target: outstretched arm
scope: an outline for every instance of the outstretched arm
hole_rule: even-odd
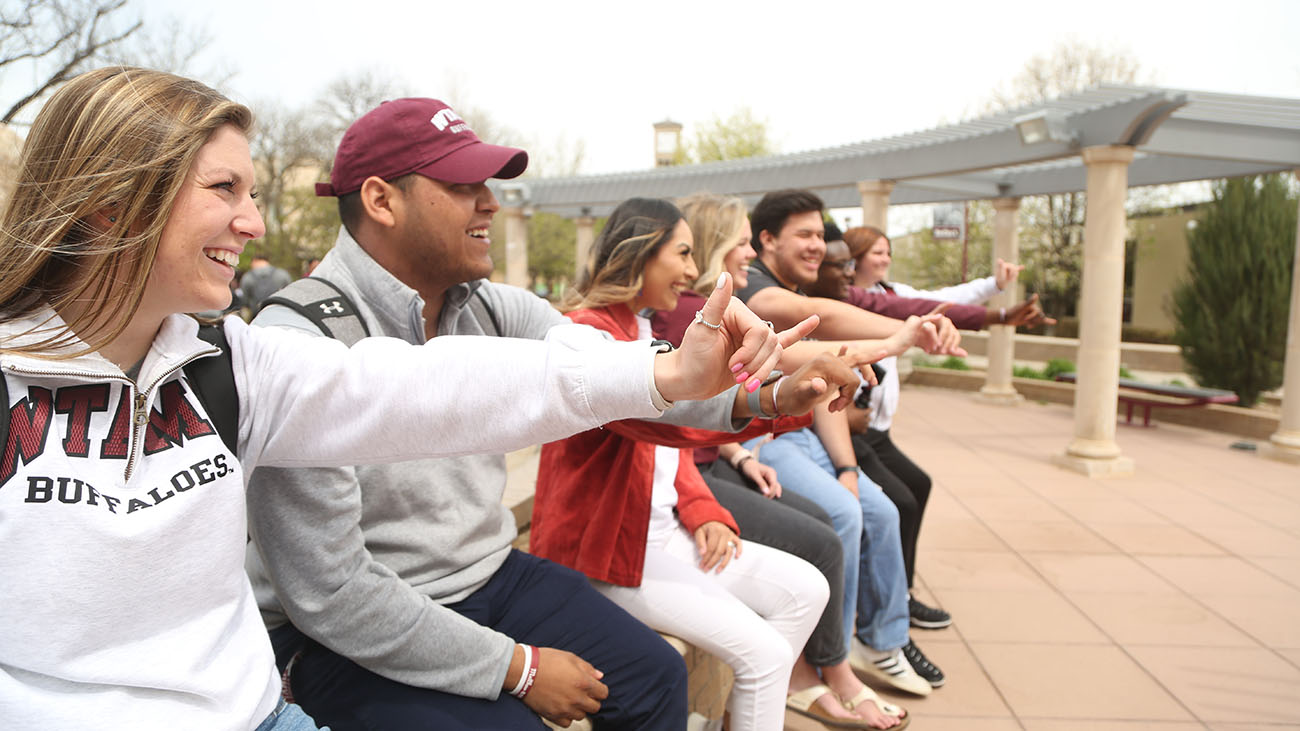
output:
[[[843,302],[822,298],[808,297],[775,286],[762,289],[751,296],[747,303],[752,310],[762,317],[771,320],[778,328],[789,327],[809,316],[817,315],[821,321],[818,330],[818,338],[840,340],[877,339],[887,338],[902,327],[902,321],[871,313]]]
[[[746,303],[760,316],[770,319],[778,327],[787,326],[792,320],[814,315],[820,320],[817,330],[818,338],[828,340],[884,339],[894,335],[906,326],[906,321],[887,318],[842,301],[817,297],[806,297],[778,287],[767,287],[754,294]],[[933,354],[966,355],[959,347],[960,337],[946,317],[923,323],[918,334],[913,337],[915,344]]]
[[[233,317],[226,320],[241,404],[241,458],[250,466],[341,466],[476,453],[497,453],[568,436],[620,418],[651,418],[662,413],[667,400],[707,398],[734,385],[737,373],[747,373],[746,382],[762,381],[778,361],[782,344],[798,340],[815,326],[815,319],[778,334],[740,303],[731,299],[728,277],[705,306],[709,322],[722,324],[717,330],[699,324],[689,329],[680,350],[657,355],[644,343],[610,342],[594,329],[569,324],[552,328],[543,342],[502,338],[444,336],[417,347],[391,338],[366,338],[350,349],[335,341],[246,326]],[[322,424],[348,424],[348,429],[321,429]]]

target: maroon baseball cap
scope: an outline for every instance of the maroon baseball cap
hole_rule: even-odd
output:
[[[523,173],[528,163],[527,153],[519,149],[488,144],[481,141],[455,111],[441,101],[427,98],[405,98],[384,102],[352,124],[343,137],[336,153],[330,183],[316,183],[316,196],[341,196],[358,190],[367,178],[374,175],[388,181],[414,172],[447,183],[477,183],[492,178],[513,178]]]

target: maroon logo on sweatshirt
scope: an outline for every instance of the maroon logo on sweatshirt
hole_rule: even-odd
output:
[[[28,388],[28,396],[20,400],[10,409],[9,428],[0,467],[0,486],[4,485],[15,474],[20,460],[24,464],[29,464],[43,453],[51,423],[53,399],[48,389],[33,386]]]
[[[66,423],[61,446],[68,457],[90,458],[92,441],[99,441],[98,459],[128,459],[134,423],[134,413],[130,389],[124,386],[118,389],[118,396],[107,432],[100,439],[91,436],[91,418],[94,413],[108,412],[111,388],[109,383],[61,387],[52,393],[49,389],[34,386],[28,387],[28,395],[10,408],[10,424],[0,465],[0,488],[15,475],[20,464],[29,464],[44,453],[55,414],[65,415]],[[140,435],[144,454],[151,455],[182,445],[188,440],[216,434],[215,428],[193,405],[180,381],[171,381],[160,387],[156,402]]]

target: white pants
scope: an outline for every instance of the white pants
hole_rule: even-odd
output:
[[[818,570],[800,558],[760,544],[744,541],[741,558],[733,560],[721,574],[701,571],[694,538],[679,524],[677,529],[647,548],[641,587],[631,588],[593,581],[597,590],[653,629],[676,636],[719,657],[734,670],[735,680],[728,703],[733,731],[781,730],[784,724],[785,698],[793,665],[821,615],[829,594],[827,582]]]

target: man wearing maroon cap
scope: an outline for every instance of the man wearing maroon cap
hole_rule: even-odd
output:
[[[516,535],[513,514],[501,504],[507,476],[504,454],[341,469],[257,469],[249,487],[250,532],[259,550],[250,552],[249,569],[289,690],[314,719],[335,728],[477,728],[510,729],[541,727],[539,714],[562,724],[592,713],[603,728],[682,729],[686,718],[686,673],[681,657],[657,635],[593,590],[581,574],[512,549]],[[483,143],[451,108],[433,99],[403,99],[382,104],[353,124],[340,143],[329,183],[318,184],[318,195],[337,196],[342,224],[335,247],[314,272],[350,296],[371,334],[398,337],[414,343],[452,334],[537,338],[566,320],[544,301],[519,288],[490,283],[489,226],[499,206],[485,180],[519,176],[528,164],[525,151]],[[735,430],[727,400],[701,403],[673,419],[710,429]],[[287,307],[270,305],[254,324],[294,327],[321,334],[307,319]]]

